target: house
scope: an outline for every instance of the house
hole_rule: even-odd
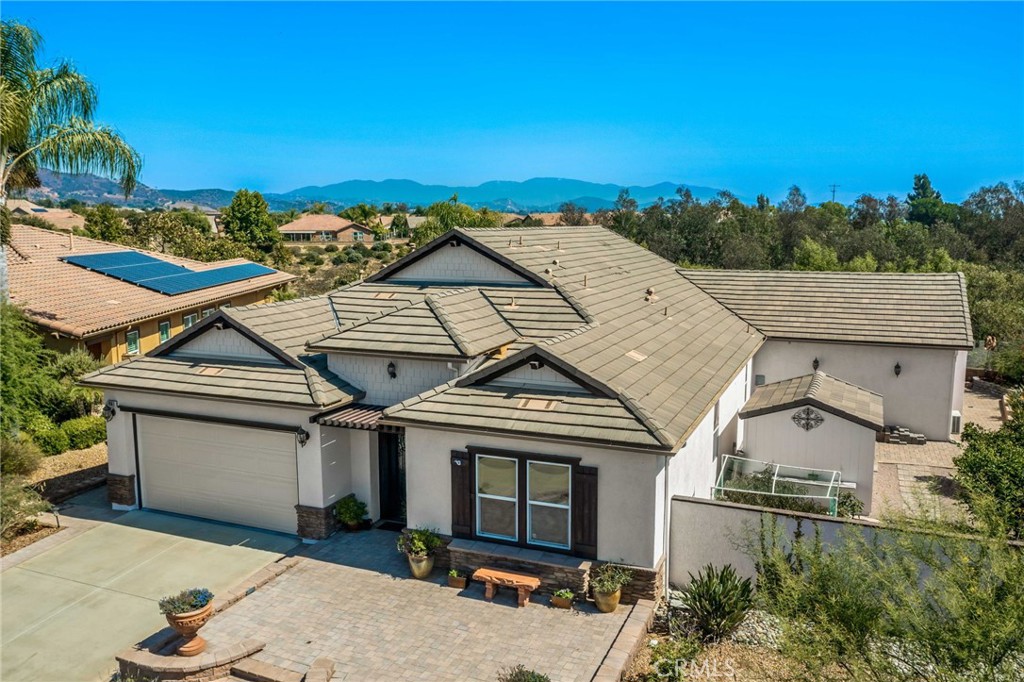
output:
[[[63,351],[81,347],[97,358],[111,363],[146,353],[218,309],[267,302],[274,291],[295,277],[242,259],[205,263],[138,250],[115,244],[24,225],[13,224],[10,244],[6,246],[10,300],[21,308],[27,317],[42,329],[48,345]],[[119,261],[122,267],[106,267]]]
[[[28,216],[39,218],[47,221],[57,229],[64,231],[80,230],[85,228],[85,217],[67,209],[44,207],[24,199],[8,199],[6,204],[11,213],[13,222],[18,222],[18,218]]]
[[[746,423],[770,417],[751,401],[773,391],[769,384],[814,373],[818,367],[844,383],[877,377],[882,387],[830,391],[824,416],[878,428],[877,414],[863,420],[846,403],[861,404],[863,390],[884,395],[884,406],[909,424],[946,424],[936,437],[947,438],[964,373],[959,355],[972,344],[963,281],[958,275],[861,275],[849,273],[790,273],[776,281],[766,274],[718,273],[719,279],[683,270],[601,226],[458,229],[437,238],[365,280],[322,296],[259,306],[222,310],[146,355],[98,371],[83,382],[105,391],[108,431],[110,500],[120,508],[147,507],[281,530],[314,541],[334,531],[333,504],[350,493],[367,502],[371,519],[396,526],[431,526],[450,538],[449,561],[480,565],[512,550],[518,565],[542,574],[555,570],[585,571],[592,559],[628,562],[638,569],[629,597],[654,596],[663,586],[672,495],[712,496],[722,458],[747,444]],[[844,465],[830,447],[808,442],[802,450],[826,469]],[[842,289],[856,294],[848,309],[834,300]],[[790,421],[789,440],[812,434]],[[868,455],[854,448],[856,475]],[[770,448],[758,424],[755,446]],[[766,290],[753,289],[745,277],[757,277]],[[797,405],[774,401],[764,407],[791,409]],[[825,395],[807,386],[802,400]],[[763,298],[742,308],[745,293]]]
[[[280,227],[279,230],[286,241],[309,242],[337,242],[350,243],[373,242],[373,232],[367,227],[332,214],[306,214],[295,220]]]

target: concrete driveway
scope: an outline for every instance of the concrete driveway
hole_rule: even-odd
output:
[[[107,679],[114,668],[114,654],[167,625],[157,608],[159,598],[189,587],[207,587],[216,593],[230,588],[270,562],[274,562],[298,544],[297,538],[254,530],[137,510],[101,522],[81,521],[91,527],[81,533],[81,528],[71,528],[46,539],[56,541],[66,533],[71,536],[29,559],[5,568],[0,577],[0,596],[2,600],[2,634],[0,646],[0,680],[13,681],[94,682]],[[103,512],[94,506],[98,494],[92,493],[67,511],[82,510],[84,518],[103,518]]]

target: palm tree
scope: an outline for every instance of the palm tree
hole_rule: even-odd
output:
[[[32,28],[13,21],[3,21],[0,25],[0,203],[5,203],[9,190],[39,186],[38,169],[43,166],[59,172],[75,173],[96,172],[117,180],[127,197],[136,186],[141,166],[141,157],[113,128],[92,122],[97,100],[95,87],[69,63],[63,62],[49,68],[38,68],[37,55],[42,44],[41,36]]]

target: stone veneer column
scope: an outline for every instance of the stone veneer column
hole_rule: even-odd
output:
[[[323,508],[300,505],[296,505],[297,521],[297,534],[302,538],[308,540],[319,540],[326,539],[338,529],[338,524],[335,518],[333,505]]]
[[[135,481],[135,474],[126,475],[107,473],[107,489],[108,503],[116,505],[122,505],[128,507],[134,507],[137,503]]]

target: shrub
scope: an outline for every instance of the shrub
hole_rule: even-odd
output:
[[[497,678],[498,682],[551,682],[548,676],[528,669],[521,664],[500,671]]]
[[[35,515],[51,509],[51,505],[47,502],[35,491],[25,486],[20,478],[13,476],[5,476],[0,483],[0,537],[8,540],[23,532],[35,528]]]
[[[365,260],[364,255],[357,251],[353,250],[348,253],[347,258],[348,263],[360,263]]]
[[[0,442],[0,471],[5,476],[27,476],[37,469],[43,455],[38,446],[25,438],[4,438]]]
[[[336,252],[340,249],[337,245],[333,244],[329,244],[324,247],[324,251],[327,253],[332,253]]]
[[[36,443],[45,455],[51,456],[60,454],[70,449],[70,440],[66,432],[56,426],[55,428],[39,432],[32,436],[32,440]]]
[[[726,565],[720,570],[709,564],[695,577],[691,574],[690,583],[682,593],[682,608],[690,624],[704,641],[716,641],[732,633],[743,621],[752,604],[752,588],[750,579],[739,577],[731,565]]]
[[[317,245],[312,245],[307,248],[307,255],[310,254],[323,255],[325,252],[325,248]]]
[[[203,608],[212,600],[214,595],[207,588],[190,588],[176,595],[172,595],[161,599],[158,604],[160,612],[165,615],[175,615],[197,610]]]
[[[435,530],[427,528],[409,529],[398,536],[397,543],[398,550],[410,556],[419,557],[429,556],[443,545],[443,542]]]
[[[104,441],[106,437],[106,422],[101,416],[87,416],[69,420],[60,425],[60,429],[66,433],[69,439],[70,449],[83,449]]]
[[[616,564],[611,563],[607,563],[600,566],[591,573],[590,578],[590,583],[595,593],[608,594],[613,593],[620,589],[631,581],[633,576],[633,572],[630,568]]]
[[[644,682],[651,682],[666,680],[673,682],[687,678],[685,674],[689,669],[686,665],[700,654],[702,648],[700,642],[694,638],[684,636],[675,638],[661,640],[651,648],[650,659],[650,665],[652,673],[643,677]]]
[[[35,412],[27,415],[21,427],[24,432],[31,437],[39,433],[56,429],[56,424],[47,416],[39,412]]]
[[[353,495],[348,495],[340,500],[335,507],[335,515],[337,519],[347,524],[358,524],[364,519],[367,513],[367,505],[363,502]]]
[[[860,516],[863,512],[863,503],[855,494],[848,490],[843,490],[839,492],[837,499],[837,517],[850,518]]]
[[[339,253],[332,256],[331,261],[332,265],[339,266],[348,262],[347,256]]]

